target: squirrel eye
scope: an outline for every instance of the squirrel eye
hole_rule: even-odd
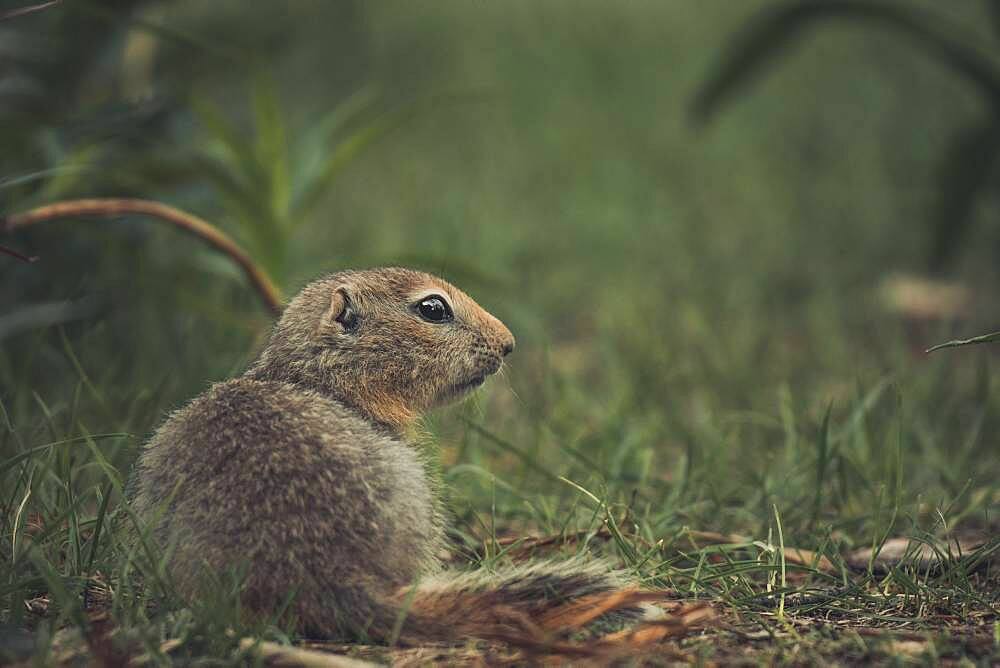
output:
[[[341,324],[346,332],[352,332],[356,330],[358,325],[358,316],[352,305],[348,302],[346,303],[342,312],[337,316],[336,321]]]
[[[444,299],[437,295],[432,295],[425,298],[416,304],[416,310],[423,319],[429,322],[436,323],[441,323],[450,321],[454,318],[450,307]]]

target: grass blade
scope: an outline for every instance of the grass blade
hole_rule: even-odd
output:
[[[925,351],[928,354],[942,349],[956,347],[996,342],[1000,341],[1000,332],[995,332],[967,339],[959,339],[953,340],[933,346]]]

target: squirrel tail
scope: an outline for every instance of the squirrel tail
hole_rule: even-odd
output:
[[[388,634],[377,628],[383,640],[409,645],[432,641],[452,642],[472,638],[503,641],[515,644],[546,644],[570,632],[606,625],[618,627],[654,617],[656,609],[646,602],[664,599],[663,594],[641,590],[626,584],[624,577],[606,562],[571,559],[563,561],[548,561],[492,572],[483,570],[466,573],[441,573],[423,581],[414,587],[403,588],[395,594],[389,605],[397,611],[396,620]]]

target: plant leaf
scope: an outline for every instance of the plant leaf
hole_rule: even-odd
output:
[[[236,126],[226,119],[216,106],[201,96],[193,96],[190,103],[195,115],[205,128],[213,139],[217,140],[225,150],[226,160],[236,165],[254,162],[254,156],[247,140],[241,136]]]
[[[59,446],[85,444],[90,441],[119,438],[134,438],[132,434],[123,432],[90,435],[70,438],[69,438],[33,447],[23,451],[0,462],[0,474],[4,474],[22,461],[26,460],[38,454]]]
[[[248,224],[258,212],[260,205],[258,198],[258,192],[236,171],[219,160],[206,155],[195,157],[194,164],[198,172],[215,186],[219,195],[224,201],[231,214],[237,217],[241,224]],[[242,231],[250,236],[253,231],[248,229]]]
[[[352,95],[329,111],[316,122],[303,129],[294,143],[292,164],[295,170],[292,187],[292,200],[297,201],[301,198],[303,191],[319,177],[329,156],[335,135],[350,124],[360,122],[367,117],[375,116],[374,107],[380,98],[373,87],[366,87]]]
[[[996,64],[957,32],[948,27],[949,23],[944,17],[914,8],[857,0],[809,0],[792,2],[760,12],[734,37],[726,49],[720,65],[697,94],[692,106],[692,114],[696,121],[707,122],[744,85],[759,73],[797,38],[804,30],[821,21],[837,19],[877,25],[902,33],[922,46],[924,51],[974,83],[991,102],[1000,104],[1000,73]]]
[[[1000,37],[1000,0],[986,0],[986,8],[991,20],[993,31],[995,36]]]
[[[978,125],[963,130],[948,148],[938,167],[939,181],[939,196],[931,219],[930,260],[929,265],[932,272],[941,272],[963,240],[974,218],[975,205],[979,196],[990,183],[1000,150],[1000,125],[990,122],[985,125]]]
[[[286,218],[290,197],[290,184],[285,126],[282,116],[279,101],[273,82],[264,74],[255,79],[252,93],[256,140],[255,151],[257,164],[266,177],[265,185],[269,198],[269,205],[277,220]]]
[[[346,125],[370,112],[380,98],[378,91],[374,86],[366,86],[349,96],[303,132],[297,144],[295,153],[298,159],[302,157],[311,150],[326,153],[325,147],[335,133]]]
[[[301,193],[292,206],[294,225],[299,225],[306,221],[341,171],[357,157],[362,151],[400,125],[409,117],[408,113],[396,112],[382,115],[360,128],[338,144],[323,163],[309,183],[305,184]]]
[[[811,523],[815,524],[820,514],[823,488],[826,480],[826,475],[830,458],[830,422],[833,403],[832,400],[827,406],[817,439],[817,461],[816,486]]]

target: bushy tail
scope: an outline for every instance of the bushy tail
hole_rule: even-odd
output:
[[[580,633],[598,643],[616,642],[657,641],[667,634],[650,632],[650,625],[666,628],[662,610],[650,606],[649,602],[666,600],[662,592],[645,591],[626,583],[625,579],[605,562],[573,559],[568,561],[542,562],[492,573],[485,571],[458,574],[446,572],[397,593],[392,604],[398,611],[396,622],[385,640],[407,645],[417,645],[429,642],[460,642],[471,638],[498,641],[529,648],[563,651],[573,646],[565,642],[570,635]],[[609,635],[600,635],[604,631],[632,627]]]

